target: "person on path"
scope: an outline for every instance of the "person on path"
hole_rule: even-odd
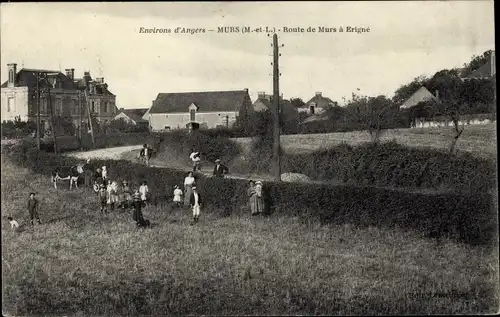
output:
[[[251,180],[250,182],[249,180],[249,187],[247,190],[247,194],[249,199],[249,203],[251,212],[251,215],[255,215],[258,213],[257,208],[257,194],[255,188],[255,182]]]
[[[200,157],[200,153],[193,149],[192,153],[190,155],[190,159],[192,160],[193,164],[193,172],[195,172],[201,170],[200,165],[201,158]]]
[[[144,144],[143,147],[143,149],[141,149],[140,156],[141,157],[142,157],[145,162],[146,166],[149,166],[149,162],[152,154],[152,150],[153,149],[149,148],[148,144]]]
[[[192,188],[195,184],[195,179],[193,175],[193,172],[189,172],[184,181],[184,192],[185,196],[184,203],[185,206],[189,206],[190,204],[190,200],[189,200],[192,193]]]
[[[215,161],[215,165],[216,164],[214,168],[213,175],[218,178],[224,178],[224,175],[228,173],[228,168],[220,163],[221,162],[220,159],[216,159]]]
[[[256,200],[257,204],[256,206],[256,210],[257,214],[260,214],[264,212],[264,206],[263,189],[263,185],[261,181],[257,181],[255,184]]]
[[[193,214],[193,220],[192,224],[197,223],[199,219],[201,206],[202,204],[202,200],[201,196],[198,192],[196,186],[193,186],[192,189],[193,190],[190,197],[190,204],[192,208]]]
[[[34,220],[36,219],[39,225],[40,223],[41,225],[40,217],[39,219],[38,209],[39,205],[38,201],[35,197],[35,193],[31,192],[33,193],[30,193],[28,201],[28,210],[30,217],[31,225],[34,225]]]
[[[176,207],[180,207],[182,202],[182,197],[183,193],[179,186],[177,185],[175,185],[173,194],[174,194],[173,202],[175,203]]]

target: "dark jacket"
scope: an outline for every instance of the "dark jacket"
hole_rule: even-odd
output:
[[[33,211],[37,209],[38,205],[38,200],[35,198],[31,199],[30,197],[28,200],[28,209],[29,211]]]
[[[214,168],[213,175],[219,177],[223,177],[225,173],[226,175],[228,172],[228,168],[225,166],[221,164],[218,167],[217,164]]]
[[[195,198],[194,193],[191,193],[190,198],[190,205],[193,206],[194,206],[195,202]],[[202,198],[199,192],[198,194],[197,192],[198,196],[198,203],[201,207],[202,203]]]
[[[148,158],[152,158],[151,157],[153,151],[152,149],[148,147],[147,150],[148,148]],[[140,154],[141,157],[144,157],[145,155],[145,148],[142,148]]]

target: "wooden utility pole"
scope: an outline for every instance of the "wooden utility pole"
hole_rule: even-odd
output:
[[[36,71],[36,100],[37,110],[36,129],[37,147],[39,151],[41,149],[41,145],[40,126],[40,73]]]
[[[78,107],[80,114],[79,119],[80,117],[79,124],[79,136],[80,150],[83,150],[83,112],[84,114],[83,107],[81,101],[81,92],[82,91],[78,90]]]
[[[273,120],[274,126],[273,131],[274,147],[273,145],[274,163],[274,174],[277,181],[281,181],[281,175],[280,152],[280,108],[279,85],[279,55],[278,38],[276,33],[273,36],[274,59],[273,57],[273,91],[274,95]]]
[[[56,123],[54,119],[54,114],[52,101],[52,97],[50,91],[50,86],[48,89],[48,103],[50,111],[51,123],[53,140],[54,144],[54,153],[56,154],[58,153],[58,149],[56,131]]]
[[[89,126],[91,134],[92,146],[92,148],[96,148],[95,147],[94,131],[92,121],[91,111],[89,103],[88,93],[86,89],[85,91],[85,101],[86,107],[88,114]]]

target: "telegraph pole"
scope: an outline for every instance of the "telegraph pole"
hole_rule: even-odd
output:
[[[79,118],[80,116],[79,132],[80,150],[84,149],[83,148],[83,107],[81,101],[81,92],[82,91],[78,90],[78,107],[80,114]]]
[[[54,116],[53,106],[52,101],[52,97],[50,91],[50,86],[48,89],[48,101],[50,109],[51,123],[52,129],[52,133],[54,145],[54,153],[56,154],[58,153],[58,149],[56,131],[56,124]]]
[[[40,126],[40,82],[40,73],[36,72],[36,94],[37,114],[36,124],[37,142],[37,147],[39,151],[41,148]]]
[[[275,177],[277,181],[281,181],[281,175],[280,152],[280,108],[279,85],[279,55],[278,38],[277,34],[273,34],[273,92],[274,96],[273,117],[273,124],[274,122],[273,132],[274,146],[273,144],[274,164],[274,169]]]
[[[92,148],[95,148],[94,130],[93,128],[91,110],[89,104],[88,92],[85,89],[85,101],[86,107],[88,114],[89,126],[91,134],[92,146]]]

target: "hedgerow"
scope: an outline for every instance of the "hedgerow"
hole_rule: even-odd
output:
[[[489,192],[429,194],[392,190],[367,186],[302,184],[266,182],[264,186],[266,209],[266,213],[280,213],[284,215],[298,216],[303,219],[310,217],[319,217],[324,223],[347,223],[364,226],[391,227],[395,226],[415,230],[431,237],[444,237],[472,244],[488,244],[495,240],[498,221],[496,210],[496,196]],[[152,194],[152,204],[162,204],[170,201],[174,185],[182,185],[186,172],[164,168],[152,168],[122,160],[96,160],[91,163],[95,167],[104,165],[108,167],[110,178],[119,180],[127,179],[136,187],[142,180],[147,180]],[[215,179],[197,175],[197,186],[205,201],[206,210],[224,213],[239,213],[247,203],[246,189],[248,184],[245,180],[231,179]],[[22,143],[6,148],[6,152],[14,162],[29,168],[38,173],[49,175],[54,167],[74,165],[78,160],[49,153],[37,151],[32,144]]]

